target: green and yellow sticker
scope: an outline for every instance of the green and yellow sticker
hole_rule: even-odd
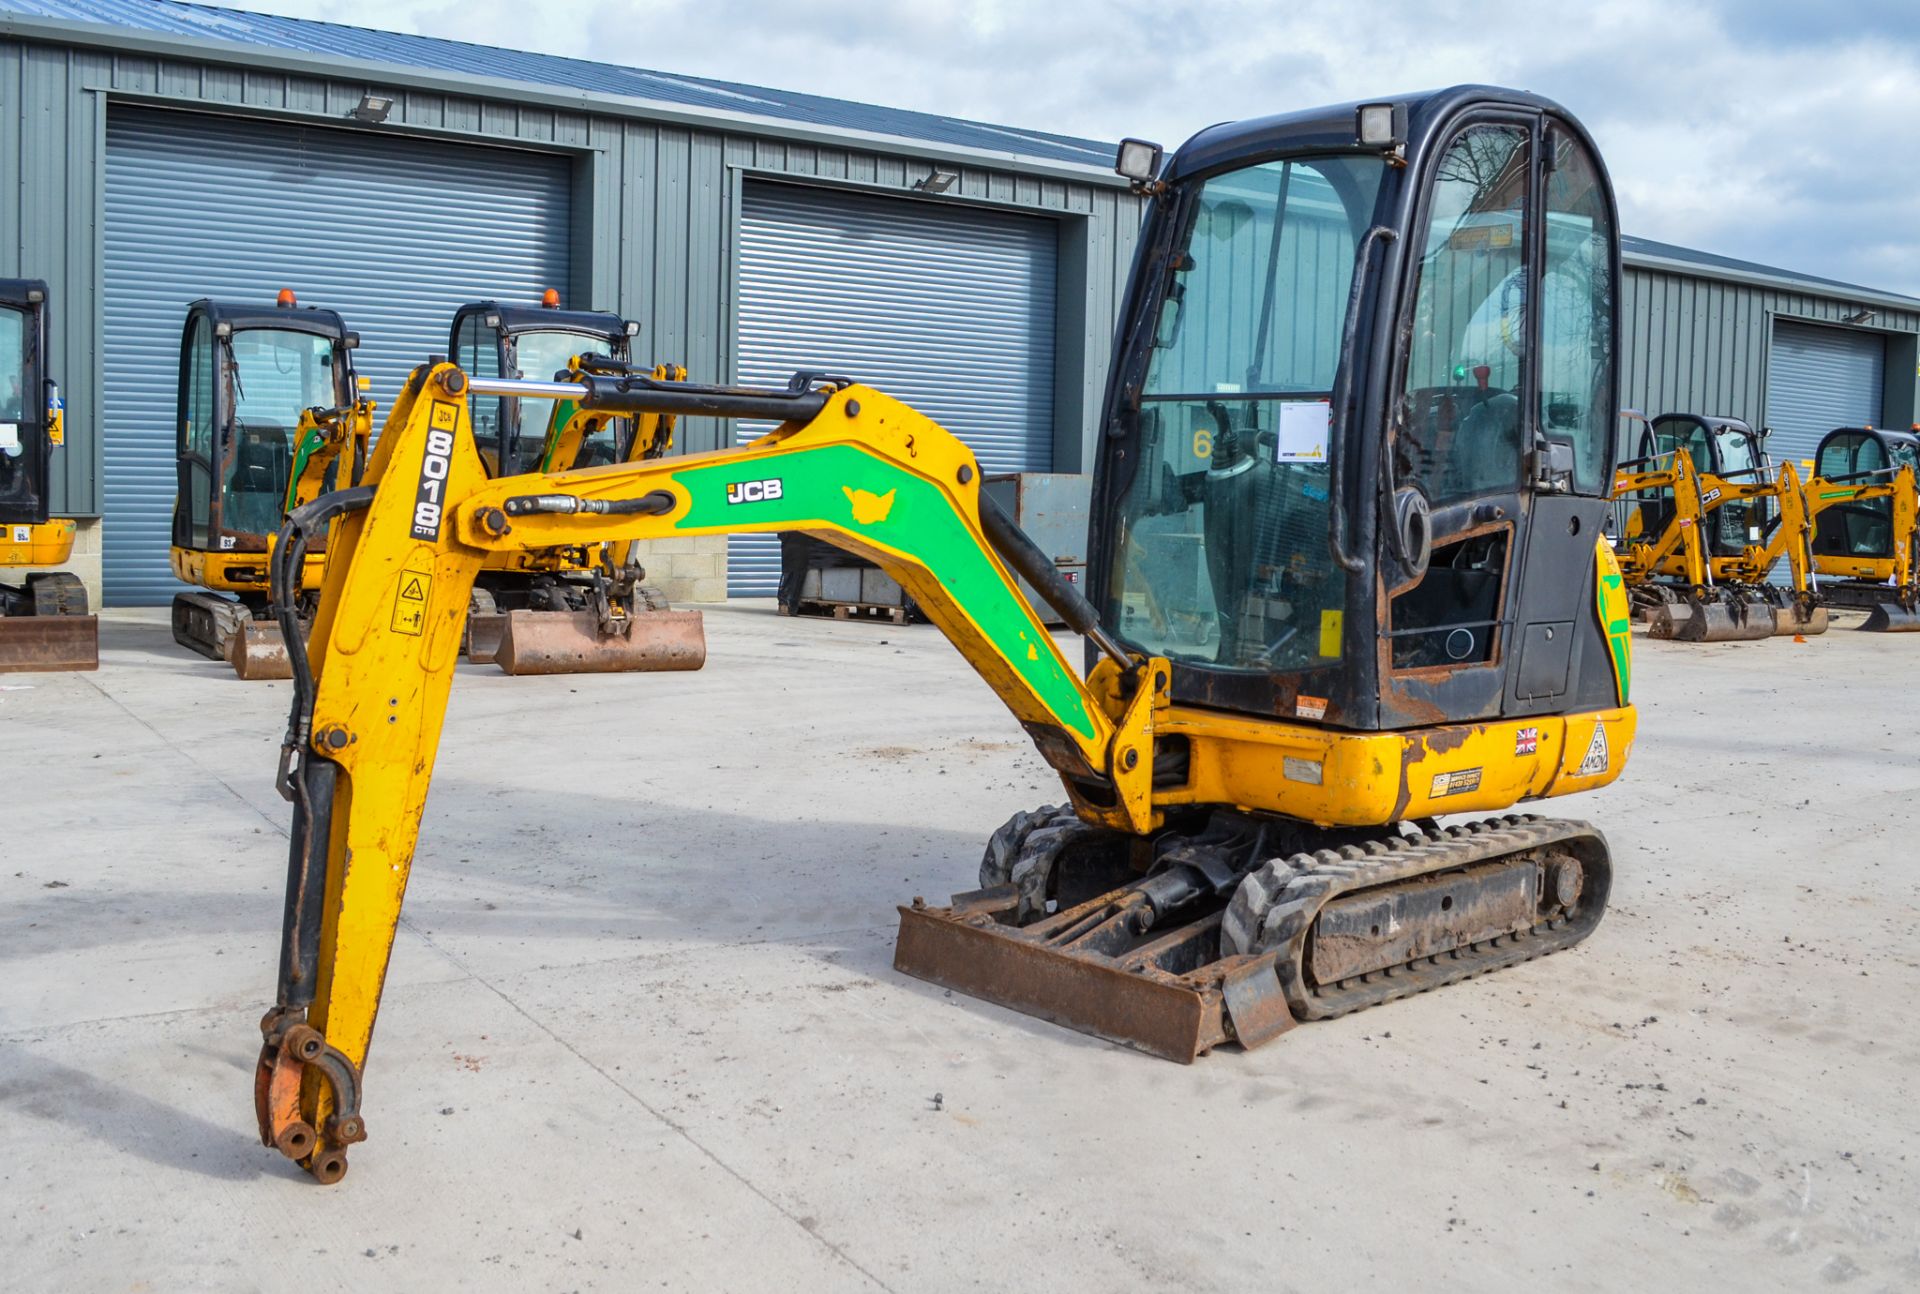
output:
[[[1602,538],[1596,542],[1596,609],[1600,625],[1608,645],[1620,704],[1628,704],[1630,694],[1631,654],[1630,603],[1624,587],[1624,580],[1611,546]]]

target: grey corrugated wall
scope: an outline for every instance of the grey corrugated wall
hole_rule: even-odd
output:
[[[572,159],[575,181],[574,304],[615,309],[641,322],[638,357],[680,360],[699,378],[732,379],[737,204],[743,177],[756,174],[796,177],[908,197],[932,166],[912,143],[827,147],[748,132],[696,129],[619,115],[407,89],[402,75],[370,81],[274,69],[275,51],[261,50],[247,63],[193,60],[6,38],[0,40],[0,274],[28,273],[49,279],[59,314],[56,356],[68,397],[70,443],[55,477],[55,503],[71,515],[97,515],[102,505],[98,403],[104,118],[115,102],[246,113],[343,125],[364,91],[399,92],[387,129],[553,150]],[[958,178],[941,200],[1027,210],[1059,219],[1061,272],[1056,413],[1057,467],[1078,469],[1096,419],[1117,302],[1131,261],[1140,213],[1140,200],[1112,186],[1023,173],[1017,163],[972,165],[941,161]],[[720,446],[720,428],[703,420],[686,426],[679,443],[691,451]]]
[[[1623,290],[1622,405],[1654,416],[1661,412],[1682,411],[1741,418],[1757,427],[1765,425],[1767,367],[1772,318],[1842,323],[1859,308],[1844,298],[1816,296],[1696,277],[1628,263]],[[1916,333],[1920,333],[1920,313],[1881,309],[1865,325],[1888,339],[1887,388],[1882,402],[1887,423],[1905,426],[1915,418]]]

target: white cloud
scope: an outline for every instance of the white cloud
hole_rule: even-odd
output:
[[[1628,233],[1886,289],[1920,294],[1920,21],[1905,4],[1831,1],[1817,10],[1788,0],[1616,0],[1583,9],[1524,0],[1218,0],[986,0],[973,4],[844,0],[314,0],[246,0],[244,7],[730,80],[1100,139],[1142,134],[1174,143],[1210,123],[1468,80],[1514,85],[1562,100],[1595,132],[1614,176]]]

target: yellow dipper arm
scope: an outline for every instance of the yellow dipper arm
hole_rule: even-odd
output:
[[[263,1138],[329,1181],[345,1171],[345,1147],[362,1136],[356,1097],[426,798],[473,579],[492,552],[706,534],[799,530],[870,558],[900,582],[1020,720],[1089,814],[1143,834],[1158,824],[1150,803],[1152,713],[1166,702],[1164,662],[1145,662],[1150,686],[1115,687],[1114,671],[1102,671],[1104,701],[1082,683],[1016,585],[1005,551],[1034,579],[1012,528],[982,503],[974,455],[933,421],[868,387],[755,393],[680,386],[683,411],[789,418],[778,430],[740,449],[554,474],[488,479],[472,440],[465,373],[447,364],[416,371],[391,413],[360,488],[326,496],[293,516],[275,552],[275,600],[284,602],[319,523],[332,523],[321,602],[306,653],[290,629],[296,692],[281,782],[295,809],[278,1007],[268,1015],[256,1091]],[[592,391],[584,402],[617,412],[644,411],[663,388],[646,383],[628,407]],[[1104,641],[1089,613],[1079,627]]]

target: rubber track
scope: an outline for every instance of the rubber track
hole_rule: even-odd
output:
[[[1588,823],[1513,815],[1408,836],[1394,835],[1356,845],[1271,859],[1244,878],[1223,918],[1222,952],[1282,950],[1274,970],[1297,1019],[1333,1018],[1543,956],[1580,942],[1596,928],[1604,912],[1612,874],[1604,837]],[[1573,856],[1584,865],[1584,887],[1572,913],[1549,918],[1529,928],[1327,985],[1313,984],[1305,968],[1311,931],[1323,906],[1339,896],[1448,872],[1465,866],[1548,849]]]

